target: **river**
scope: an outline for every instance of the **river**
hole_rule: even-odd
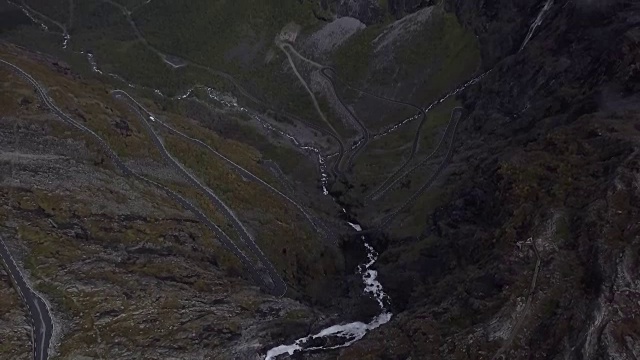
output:
[[[374,298],[377,302],[381,312],[368,323],[358,322],[354,322],[343,324],[332,325],[316,333],[298,339],[291,344],[281,345],[275,347],[269,350],[263,360],[276,360],[284,355],[292,355],[297,352],[321,351],[335,349],[349,346],[361,339],[370,331],[383,325],[391,320],[392,314],[387,308],[389,297],[384,291],[382,285],[377,279],[378,272],[371,267],[377,262],[378,254],[375,250],[366,240],[365,236],[360,236],[367,251],[367,261],[358,267],[358,272],[362,278],[364,286],[364,293]],[[360,224],[348,222],[348,224],[357,231],[362,231]],[[319,346],[317,344],[323,341],[329,345]]]

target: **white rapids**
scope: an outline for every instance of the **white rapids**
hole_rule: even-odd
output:
[[[263,360],[275,360],[282,355],[292,355],[297,352],[301,352],[336,349],[349,346],[361,339],[371,330],[375,329],[390,321],[392,315],[387,309],[385,304],[388,300],[388,296],[383,290],[382,286],[377,279],[377,271],[370,268],[376,262],[378,255],[376,251],[366,242],[364,236],[361,237],[368,252],[368,261],[358,267],[358,271],[362,276],[365,287],[364,292],[373,296],[376,300],[382,312],[372,319],[369,323],[357,322],[331,326],[322,330],[315,334],[298,339],[293,344],[277,346],[269,350]],[[307,344],[312,340],[322,339],[323,338],[333,338],[332,345],[322,346],[312,346]],[[361,231],[361,227],[357,224],[350,223],[348,224],[358,231]],[[335,346],[335,340],[342,341]],[[312,342],[317,344],[317,340]]]
[[[354,229],[359,232],[363,230],[362,229],[360,225],[356,223],[354,223],[348,222],[349,225]]]
[[[267,121],[260,117],[260,115],[249,109],[239,105],[237,99],[223,94],[209,87],[201,85],[196,85],[185,92],[184,94],[173,99],[181,100],[190,96],[196,88],[203,88],[207,91],[207,95],[212,99],[220,103],[224,106],[246,114],[263,126],[267,130],[274,132],[290,140],[295,147],[306,152],[314,153],[317,157],[318,165],[320,173],[320,182],[323,195],[329,195],[328,187],[329,176],[327,170],[326,158],[330,157],[322,154],[320,149],[310,145],[304,144],[300,141],[290,134],[272,125]]]

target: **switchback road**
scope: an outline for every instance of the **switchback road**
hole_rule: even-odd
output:
[[[22,272],[12,256],[3,239],[0,237],[0,257],[6,270],[9,275],[14,286],[27,308],[31,317],[32,327],[33,357],[36,360],[47,360],[49,357],[49,350],[53,333],[54,325],[52,316],[50,310],[45,302],[31,287],[24,277]]]
[[[199,189],[216,207],[233,226],[249,249],[258,260],[264,265],[273,284],[273,293],[279,296],[283,296],[287,290],[287,286],[271,262],[256,243],[253,237],[246,227],[241,222],[233,211],[220,199],[216,193],[197,178],[181,163],[168,151],[158,135],[150,124],[149,119],[156,122],[155,118],[145,109],[140,107],[140,103],[134,102],[127,102],[137,115],[138,114],[153,142],[165,160],[189,183],[195,188]],[[112,94],[133,100],[127,93],[121,90],[114,90]]]
[[[159,183],[139,175],[130,170],[125,164],[103,139],[93,131],[80,123],[76,121],[59,109],[48,96],[46,90],[30,75],[19,67],[1,59],[0,63],[6,65],[18,75],[26,80],[34,86],[42,102],[56,115],[67,124],[77,129],[90,135],[96,140],[118,169],[126,176],[130,176],[144,183],[160,189],[186,209],[194,214],[201,222],[217,235],[218,240],[233,253],[243,264],[247,269],[252,277],[258,284],[262,284],[264,289],[273,291],[274,295],[283,296],[282,290],[270,282],[265,279],[262,272],[258,270],[245,254],[231,241],[225,233],[202,212],[199,208],[183,197]]]
[[[400,212],[404,210],[423,194],[433,184],[440,174],[447,166],[451,158],[455,141],[455,137],[460,119],[462,116],[462,108],[457,108],[452,111],[452,117],[450,123],[455,119],[455,123],[452,132],[451,138],[446,155],[436,170],[431,175],[425,183],[408,199],[399,207],[394,211],[383,219],[380,226],[377,228],[384,229],[391,225],[392,222]],[[442,144],[442,140],[441,143],[438,147]]]
[[[315,109],[321,119],[335,136],[335,137],[339,139],[339,156],[334,165],[333,170],[336,180],[341,173],[341,164],[344,157],[345,147],[339,133],[324,114],[315,95],[307,83],[299,72],[290,54],[285,48],[286,47],[293,48],[289,44],[278,41],[276,41],[276,45],[284,52],[294,73],[310,96]]]
[[[409,176],[428,161],[432,159],[439,151],[452,130],[452,124],[457,123],[457,121],[461,115],[462,109],[463,108],[457,107],[452,110],[451,117],[443,134],[439,142],[431,153],[410,169],[401,175],[389,182],[388,181],[371,194],[370,198],[375,201],[379,200],[382,197],[399,182]]]
[[[314,220],[308,212],[299,204],[294,200],[246,169],[220,153],[204,142],[198,139],[191,137],[167,124],[166,122],[157,120],[155,123],[160,125],[169,131],[197,145],[206,149],[221,159],[242,176],[246,177],[260,184],[266,188],[271,192],[284,199],[288,202],[296,207],[305,217],[314,229],[314,230],[318,230]],[[126,97],[131,101],[142,111],[146,114],[147,118],[154,116],[136,100],[123,90],[115,90],[114,94]]]

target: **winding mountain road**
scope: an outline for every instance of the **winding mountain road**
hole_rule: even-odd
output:
[[[284,52],[294,73],[309,95],[313,103],[315,109],[321,119],[339,140],[339,156],[335,163],[333,168],[334,176],[337,177],[342,174],[341,169],[341,164],[344,157],[345,147],[339,133],[324,114],[315,95],[307,83],[299,72],[290,53],[284,48],[288,47],[292,49],[291,45],[280,41],[276,41],[276,45]]]
[[[14,286],[27,308],[31,317],[32,325],[33,358],[36,360],[47,360],[49,357],[49,350],[53,333],[54,325],[53,319],[51,312],[46,303],[30,286],[19,267],[13,258],[3,239],[0,237],[0,257],[11,280]]]
[[[414,104],[380,96],[352,86],[340,79],[340,78],[334,68],[326,67],[322,71],[323,75],[329,80],[331,81],[335,92],[335,85],[332,78],[325,72],[330,72],[334,73],[336,79],[346,87],[377,99],[414,108],[422,117],[421,121],[416,132],[409,156],[402,165],[395,170],[379,187],[371,193],[374,194],[383,187],[405,168],[413,159],[418,150],[421,130],[427,118],[427,113],[430,108],[424,109],[421,107]],[[359,151],[364,149],[369,140],[360,147]],[[357,154],[353,154],[350,163],[354,161]],[[367,129],[367,139],[371,138]],[[335,94],[341,103],[344,102]],[[342,105],[347,108],[345,104]],[[367,128],[362,125],[363,128]],[[367,198],[370,198],[370,194]]]
[[[452,132],[453,132],[451,138],[446,155],[438,167],[427,180],[415,193],[393,212],[384,218],[378,228],[382,230],[387,228],[400,212],[407,208],[410,205],[426,191],[435,181],[443,170],[447,167],[452,155],[459,121],[462,116],[462,108],[457,108],[452,111],[452,119],[449,121],[453,121],[454,113],[458,113]],[[418,166],[422,166],[425,161],[424,161]],[[440,144],[438,147],[442,144],[442,139]]]
[[[392,180],[401,170],[410,163],[406,162],[380,185],[367,196],[366,199],[375,201],[379,198],[390,188],[403,178],[430,159],[433,155],[433,153],[424,158],[420,163],[409,171],[393,181]],[[433,102],[425,109],[420,109],[424,111],[424,115],[423,122],[426,117],[426,114],[435,106],[441,103],[464,90],[468,87],[480,81],[487,75],[493,71],[493,68],[473,78],[457,88]],[[390,129],[396,129],[410,121],[411,119],[405,119],[393,125]],[[417,135],[414,139],[414,148],[417,150],[415,143],[419,138]],[[445,131],[445,136],[451,123],[451,119]],[[392,130],[387,130],[382,134],[387,134]],[[459,108],[455,108],[452,110],[456,111],[456,109],[460,110]],[[443,137],[438,146],[439,147],[442,142]],[[377,135],[374,137],[378,137],[381,135]]]
[[[188,200],[161,184],[137,174],[128,168],[125,164],[102,138],[93,131],[70,117],[58,108],[48,96],[45,89],[29,74],[17,66],[0,58],[0,63],[6,65],[18,75],[26,80],[34,86],[42,102],[56,115],[67,124],[75,128],[92,136],[100,145],[118,169],[126,176],[130,176],[142,182],[158,188],[164,192],[187,210],[191,212],[206,226],[217,235],[218,240],[238,258],[249,271],[250,274],[256,283],[262,284],[266,291],[270,291],[277,296],[283,296],[285,289],[265,279],[262,272],[257,269],[249,259],[222,230],[205,215],[198,207],[194,205]]]
[[[251,234],[238,218],[236,214],[220,199],[216,193],[197,178],[180,162],[167,150],[164,144],[147,119],[152,119],[153,122],[161,122],[153,117],[153,116],[128,94],[122,90],[115,90],[111,93],[117,97],[123,97],[134,101],[128,103],[133,110],[138,114],[149,135],[164,159],[194,187],[200,190],[211,201],[227,220],[231,222],[234,228],[255,257],[264,265],[273,284],[273,291],[275,295],[282,296],[287,292],[287,286],[271,262],[262,251]]]
[[[305,217],[314,230],[318,230],[315,222],[309,213],[297,202],[260,178],[251,172],[220,153],[204,142],[198,139],[191,137],[167,124],[166,122],[157,120],[153,123],[161,125],[169,131],[193,143],[198,146],[205,148],[216,156],[221,159],[242,176],[246,177],[255,182],[260,184],[276,195],[282,198],[297,208]],[[124,96],[135,104],[139,109],[145,113],[148,119],[154,116],[136,100],[123,90],[117,90],[113,92],[118,95]]]
[[[349,157],[347,164],[347,169],[350,169],[355,161],[360,152],[364,149],[369,142],[371,138],[370,132],[364,124],[351,108],[347,105],[339,95],[336,89],[334,79],[327,75],[326,71],[336,71],[329,67],[325,67],[320,70],[320,73],[330,84],[335,97],[343,108],[347,111],[356,124],[357,123],[361,130],[363,136],[362,140],[358,145],[352,152]]]
[[[394,179],[383,187],[377,189],[377,191],[371,194],[371,200],[376,201],[383,197],[383,196],[399,182],[409,176],[419,168],[423,166],[426,162],[430,160],[438,153],[448,136],[451,130],[451,125],[455,123],[456,124],[460,117],[463,109],[461,107],[457,107],[452,110],[450,119],[440,140],[432,152],[423,159],[417,164],[407,171],[400,176]],[[455,126],[454,129],[455,132]]]
[[[319,69],[320,75],[328,81],[336,98],[340,104],[349,114],[355,125],[360,128],[362,140],[352,152],[347,163],[347,168],[351,167],[357,156],[360,152],[368,143],[371,137],[369,131],[365,125],[347,105],[338,94],[336,90],[335,84],[332,78],[326,74],[326,71],[331,71],[336,72],[333,68],[323,65],[308,58],[299,53],[291,44],[284,42],[279,42],[278,45],[285,53],[289,59],[290,63],[297,75],[299,75],[292,60],[290,54],[284,48],[288,49],[301,60],[306,62]],[[338,159],[340,164],[342,159]]]
[[[332,137],[337,143],[339,147],[339,157],[332,169],[332,173],[336,179],[342,174],[340,170],[340,165],[344,156],[344,145],[338,134],[334,131],[330,131],[319,126],[317,126],[286,112],[276,111],[270,108],[268,104],[252,95],[231,75],[227,73],[187,59],[180,58],[181,65],[177,66],[168,59],[178,57],[166,54],[148,42],[137,26],[132,17],[133,11],[143,5],[148,4],[150,0],[143,3],[131,10],[120,4],[111,0],[103,0],[103,2],[110,4],[120,9],[136,35],[141,42],[164,61],[174,67],[179,67],[186,65],[208,72],[213,75],[220,77],[230,82],[242,96],[256,104],[265,108],[284,115],[296,121],[325,135]]]

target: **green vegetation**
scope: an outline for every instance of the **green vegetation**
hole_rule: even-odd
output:
[[[252,126],[236,121],[227,114],[224,118],[230,120],[225,126],[224,133],[224,138],[215,132],[197,125],[193,122],[185,121],[171,116],[171,122],[175,128],[190,136],[201,140],[227,157],[275,187],[279,187],[278,181],[273,178],[258,162],[265,160],[271,160],[277,163],[286,174],[296,174],[299,180],[313,182],[317,179],[315,166],[302,154],[288,147],[275,145],[263,134]]]
[[[52,77],[49,69],[42,65],[24,58],[7,54],[2,58],[19,64],[43,85],[49,89],[49,95],[60,109],[71,115],[75,120],[85,124],[103,138],[117,154],[123,157],[132,157],[148,159],[159,159],[160,155],[149,140],[145,130],[141,128],[137,121],[133,121],[135,115],[130,112],[125,104],[109,95],[109,90],[105,85],[93,80],[78,82],[72,78],[62,77]],[[91,136],[80,132],[57,120],[48,122],[52,132],[57,136],[83,138],[88,145],[92,149],[92,153],[103,154],[101,148]],[[14,77],[8,82],[11,86],[18,87],[29,86],[24,80]]]
[[[184,3],[167,0],[156,0],[153,6],[143,7],[135,16],[135,20],[140,23],[141,30],[152,44],[165,51],[176,54],[202,64],[231,70],[239,65],[237,61],[229,61],[230,51],[240,44],[245,44],[255,47],[258,53],[252,58],[259,62],[263,60],[267,49],[281,29],[290,22],[294,22],[304,27],[311,26],[317,22],[313,15],[313,5],[307,2],[268,0],[256,2],[249,0],[228,1],[222,0],[194,0]]]
[[[366,77],[369,70],[369,66],[373,53],[373,48],[372,41],[380,34],[383,29],[381,26],[370,26],[354,35],[350,38],[334,53],[332,61],[338,72],[341,77],[348,82],[356,84]]]
[[[29,25],[16,28],[6,33],[2,34],[2,38],[19,45],[57,56],[61,58],[66,58],[61,48],[63,42],[63,38],[60,34],[52,32],[44,32],[37,26],[29,22]]]
[[[62,310],[66,312],[80,312],[81,310],[75,302],[71,294],[60,287],[52,283],[46,282],[41,282],[36,285],[37,290],[48,295],[57,305],[61,306]]]
[[[277,180],[258,163],[261,161],[262,156],[259,151],[242,142],[227,138],[222,137],[216,133],[210,130],[197,125],[195,122],[178,118],[172,116],[170,120],[171,126],[191,137],[199,140],[210,146],[213,149],[249,171],[271,185],[277,187]],[[216,155],[210,153],[210,156],[215,159]],[[247,131],[254,128],[247,127]],[[229,167],[225,163],[224,167]]]
[[[74,0],[25,0],[24,2],[32,9],[64,25],[68,25],[70,18],[70,1]],[[55,25],[51,30],[60,31]],[[16,1],[16,3],[20,3],[20,1]],[[82,0],[81,2],[86,0]]]
[[[354,183],[359,184],[365,194],[387,179],[391,173],[408,159],[415,136],[416,131],[420,120],[418,119],[385,136],[370,143],[365,150],[366,154],[359,157],[355,165]],[[451,111],[460,103],[452,97],[436,106],[428,113],[427,119],[422,128],[418,148],[412,162],[407,166],[406,171],[423,160],[428,155],[432,153],[444,134],[444,130],[451,117]],[[390,195],[385,196],[385,209],[392,209],[394,202],[389,199],[404,199],[417,189],[428,176],[429,173],[426,168],[417,171],[409,179],[404,179],[399,184],[398,196]],[[444,154],[449,143],[447,140],[439,154]]]
[[[339,271],[335,267],[335,256],[329,256],[334,251],[321,242],[317,241],[311,232],[305,219],[294,206],[260,186],[256,186],[253,182],[243,181],[239,175],[229,169],[227,165],[207,151],[173,135],[165,135],[164,140],[168,150],[172,153],[221,197],[238,214],[248,227],[254,229],[258,243],[275,265],[291,281],[298,284],[297,289],[307,294],[313,293],[319,296],[329,284],[323,280],[319,282],[312,280],[319,276],[326,279]],[[224,218],[204,195],[184,184],[162,181],[166,186],[193,201],[221,227],[226,233],[237,241],[236,233]],[[127,230],[123,233],[113,232],[121,241],[134,241],[139,238],[154,237],[146,231],[139,236]],[[153,265],[135,270],[147,275],[164,276],[155,271]],[[209,141],[221,141],[215,136],[208,136]],[[107,234],[113,231],[100,230],[99,234]],[[222,251],[225,255],[230,254],[226,251]],[[233,147],[225,150],[231,151]]]
[[[415,203],[402,213],[398,217],[395,221],[394,231],[397,236],[414,236],[422,231],[429,220],[428,217],[436,209],[440,206],[446,203],[450,196],[450,191],[445,187],[432,187],[423,194]],[[416,184],[415,188],[423,184]]]
[[[33,258],[33,261],[27,261],[27,263],[35,263],[42,264],[45,259],[56,258],[63,262],[72,262],[81,259],[83,255],[88,256],[92,254],[92,250],[81,254],[68,239],[57,235],[49,231],[45,230],[48,226],[43,220],[41,223],[30,226],[20,226],[18,229],[18,234],[20,238],[29,243],[31,250],[29,256]],[[42,265],[34,268],[30,268],[31,271],[35,271],[35,277],[41,276],[46,277],[50,276],[56,270],[48,265]]]
[[[29,26],[32,22],[20,9],[12,5],[5,1],[0,2],[0,35],[4,35],[5,32],[11,31],[21,27]]]
[[[273,145],[261,134],[255,132],[255,139],[260,142],[262,151],[265,158],[276,162],[283,172],[289,175],[296,174],[298,180],[305,182],[315,182],[318,177],[318,171],[314,165],[302,154],[294,150],[285,147]]]
[[[433,38],[439,38],[441,42],[436,42],[439,46],[435,51],[442,55],[441,65],[430,80],[428,87],[422,95],[424,101],[433,101],[447,92],[467,81],[478,68],[480,61],[480,55],[479,46],[476,39],[471,31],[464,29],[458,21],[454,14],[450,13],[445,13],[442,18],[440,25],[436,27],[442,30]],[[423,49],[429,45],[420,43],[415,49]]]
[[[74,1],[76,4],[74,25],[71,31],[72,40],[70,44],[75,51],[91,49],[98,47],[100,42],[106,39],[110,39],[116,41],[129,41],[136,40],[135,33],[120,10],[113,5],[99,0],[87,0],[83,1]]]
[[[416,155],[417,160],[431,153],[438,144],[444,135],[444,130],[451,120],[453,109],[462,105],[455,97],[451,97],[436,106],[427,114],[427,119],[424,124],[421,133],[419,149]],[[464,119],[460,119],[460,121],[464,121]],[[453,129],[453,123],[451,127]]]
[[[407,158],[411,150],[410,145],[396,149],[392,149],[383,151],[367,150],[367,152],[360,155],[354,165],[353,183],[360,184],[357,189],[362,189],[363,194],[367,195],[383,182],[396,169],[402,165]],[[365,149],[375,146],[374,142]]]
[[[400,44],[395,52],[395,60],[399,69],[397,81],[413,77],[417,74],[424,73],[425,80],[422,84],[418,84],[415,94],[419,103],[426,104],[435,100],[470,79],[471,75],[476,71],[480,61],[480,55],[478,45],[473,33],[462,27],[454,14],[445,12],[436,7],[432,12],[431,17],[426,22],[423,30],[411,37],[411,40]],[[386,76],[382,74],[375,77]]]

